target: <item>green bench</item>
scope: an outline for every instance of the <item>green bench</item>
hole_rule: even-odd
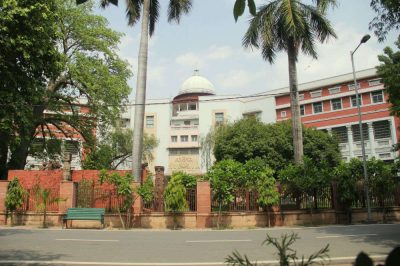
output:
[[[104,228],[104,219],[105,209],[103,208],[68,208],[67,213],[64,215],[63,220],[63,229],[64,227],[64,223],[67,229],[68,228],[67,224],[68,220],[97,220],[101,222],[102,228]]]

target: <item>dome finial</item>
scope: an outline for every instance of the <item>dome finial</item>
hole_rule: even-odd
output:
[[[195,70],[194,68],[194,72],[193,76],[199,76],[199,70],[197,67]]]

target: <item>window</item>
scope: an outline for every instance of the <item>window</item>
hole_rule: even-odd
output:
[[[352,95],[354,96],[351,96],[351,106],[353,107],[357,107],[356,95]],[[358,96],[360,103],[360,107],[362,104],[362,98],[360,94],[359,93],[359,98]]]
[[[313,110],[314,114],[320,113],[324,111],[323,110],[322,102],[316,102],[318,103],[313,103]]]
[[[347,85],[349,90],[354,90],[355,88],[354,83],[349,84]],[[357,83],[357,87],[359,90],[360,86],[360,83]]]
[[[281,113],[281,117],[286,117],[287,114],[286,111],[282,111]]]
[[[352,125],[351,127],[353,134],[353,140],[356,141],[361,141],[361,137],[359,128],[359,124],[354,124],[356,125]],[[363,133],[364,141],[369,140],[368,127],[368,125],[366,124],[362,124],[362,129]]]
[[[149,128],[153,128],[154,126],[154,116],[146,116],[146,127]]]
[[[188,105],[188,109],[191,110],[197,110],[197,106],[196,103],[189,103]]]
[[[382,84],[382,79],[379,78],[379,79],[368,80],[369,87],[370,86],[376,86]]]
[[[199,149],[195,148],[175,148],[173,149],[169,149],[169,155],[194,155],[199,154]]]
[[[383,91],[374,91],[376,92],[371,92],[372,102],[373,103],[382,103],[383,101]]]
[[[197,142],[198,138],[198,136],[196,135],[191,135],[191,141],[193,142]]]
[[[190,125],[190,121],[189,120],[185,120],[187,121],[184,121],[184,125]]]
[[[372,125],[375,139],[391,138],[390,122],[387,120],[383,120],[385,121],[381,121],[373,122]]]
[[[305,106],[304,105],[300,105],[300,115],[303,116],[305,115]]]
[[[188,142],[188,135],[184,135],[180,136],[180,141],[183,142]]]
[[[243,118],[252,118],[261,119],[261,111],[257,111],[255,112],[248,112],[243,114]]]
[[[304,100],[304,94],[299,94],[298,100],[299,99],[300,100]]]
[[[348,141],[348,137],[347,128],[344,126],[340,127],[332,128],[331,133],[332,131],[332,135],[336,136],[340,144],[341,143],[347,143]]]
[[[177,142],[177,136],[171,136],[171,142]]]
[[[179,105],[179,110],[182,111],[186,111],[188,106],[186,105],[188,104],[184,103]]]
[[[321,97],[322,93],[322,91],[320,90],[316,91],[314,91],[310,92],[310,94],[312,98]]]
[[[342,108],[342,101],[339,97],[339,99],[335,99],[331,100],[332,111],[333,110],[341,110]]]
[[[329,88],[329,93],[331,94],[335,94],[340,93],[340,86],[336,86],[338,87]]]
[[[218,125],[223,123],[224,121],[224,113],[220,112],[216,113],[215,114],[215,123]]]

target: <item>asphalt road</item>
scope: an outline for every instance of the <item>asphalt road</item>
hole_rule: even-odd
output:
[[[32,230],[8,228],[0,228],[0,265],[23,265],[27,264],[46,265],[221,265],[227,256],[235,250],[247,255],[251,260],[262,262],[272,262],[276,260],[274,247],[261,245],[267,234],[278,237],[285,233],[296,232],[300,238],[293,246],[299,255],[312,253],[329,244],[330,248],[329,254],[333,265],[341,261],[349,261],[362,251],[382,260],[393,247],[400,244],[400,224],[388,224],[384,225],[364,225],[282,228],[239,230],[214,230],[194,231],[188,230],[172,231],[136,230],[124,231],[72,229],[61,230],[55,229],[46,230],[42,229]]]

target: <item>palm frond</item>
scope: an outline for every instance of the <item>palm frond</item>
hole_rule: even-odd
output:
[[[154,32],[155,28],[155,26],[159,18],[159,12],[160,8],[159,1],[157,0],[150,0],[150,8],[149,27],[149,35],[152,36]]]
[[[192,5],[192,1],[190,0],[171,0],[169,1],[168,14],[168,22],[175,21],[178,23],[180,22],[180,17],[181,19],[182,14],[187,14],[190,12]]]
[[[227,265],[238,266],[257,266],[257,263],[252,263],[245,254],[243,257],[236,249],[234,252],[225,259],[225,263],[229,264]]]
[[[126,11],[126,17],[128,20],[128,25],[131,26],[132,26],[138,22],[140,18],[141,14],[141,9],[143,5],[143,0],[126,0],[126,6],[127,4]]]

